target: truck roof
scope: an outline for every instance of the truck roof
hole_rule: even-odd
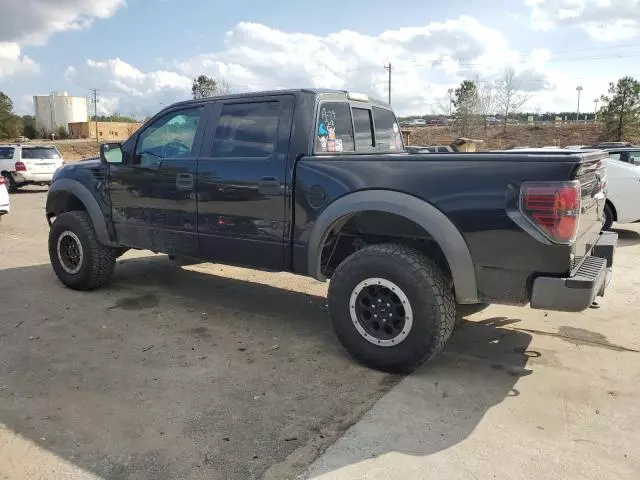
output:
[[[187,105],[197,103],[206,103],[221,100],[240,98],[258,98],[266,96],[289,94],[297,96],[303,93],[311,94],[317,96],[342,97],[346,100],[348,94],[353,92],[346,90],[331,89],[311,88],[299,88],[297,89],[285,89],[247,92],[210,97],[198,99],[192,99],[174,103],[164,108],[170,108],[179,105]],[[367,103],[372,105],[390,108],[389,104],[374,98],[368,97]]]

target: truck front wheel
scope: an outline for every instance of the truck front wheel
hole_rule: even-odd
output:
[[[115,249],[105,246],[98,242],[91,220],[87,212],[81,211],[71,211],[59,215],[53,223],[49,233],[49,239],[48,243],[50,260],[55,273],[62,282],[69,287],[78,290],[90,290],[101,286],[107,282],[114,270],[117,253]]]
[[[381,244],[364,248],[351,255],[337,268],[332,277],[328,296],[330,315],[339,340],[350,354],[363,364],[373,368],[389,372],[406,372],[411,371],[440,351],[452,333],[455,321],[455,301],[450,278],[430,259],[414,249],[398,244]]]

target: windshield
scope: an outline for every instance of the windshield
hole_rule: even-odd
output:
[[[58,151],[53,147],[38,147],[34,148],[22,148],[22,159],[56,159],[60,158]]]

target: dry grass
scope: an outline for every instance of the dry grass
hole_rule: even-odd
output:
[[[502,126],[489,126],[486,132],[482,129],[471,132],[467,137],[484,141],[479,147],[479,150],[504,149],[516,146],[539,147],[555,145],[561,147],[579,144],[592,144],[598,142],[600,138],[600,126],[595,124],[562,125],[558,126],[545,124],[533,126],[529,125],[509,125],[506,132],[502,132]],[[406,129],[410,132],[409,145],[443,145],[448,144],[456,137],[451,127],[418,127]]]
[[[88,141],[64,142],[57,143],[57,147],[65,160],[72,161],[99,156],[99,144],[94,140]]]

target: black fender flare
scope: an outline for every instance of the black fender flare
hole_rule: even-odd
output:
[[[310,234],[308,245],[308,271],[311,276],[321,281],[326,280],[321,270],[321,248],[331,228],[348,219],[351,214],[368,210],[374,210],[399,215],[418,224],[433,237],[444,253],[452,274],[457,302],[464,304],[479,303],[476,274],[470,251],[462,235],[455,225],[439,210],[427,202],[410,195],[394,191],[380,190],[365,190],[346,195],[331,203],[318,217]]]
[[[118,246],[110,237],[105,218],[98,202],[86,186],[76,180],[66,178],[62,178],[54,181],[49,188],[46,205],[47,219],[49,219],[50,214],[55,213],[52,203],[57,192],[63,192],[72,194],[82,202],[92,221],[99,242],[105,245],[112,246]]]

